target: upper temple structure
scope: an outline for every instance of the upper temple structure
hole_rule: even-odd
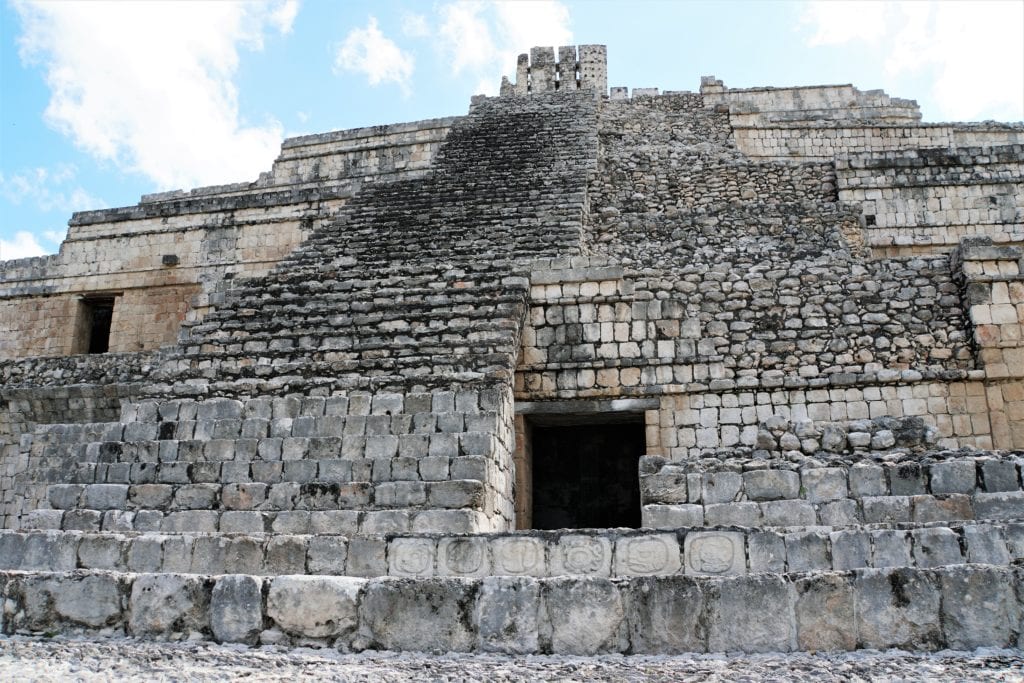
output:
[[[252,182],[146,195],[136,206],[73,214],[59,254],[0,263],[0,632],[73,632],[365,649],[566,653],[1016,647],[1024,643],[1024,487],[1024,123],[923,123],[916,102],[846,85],[737,89],[705,76],[698,92],[608,87],[605,46],[534,48],[496,97],[474,97],[468,115],[289,138],[271,169]]]

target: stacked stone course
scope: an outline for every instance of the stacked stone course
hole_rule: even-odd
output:
[[[467,116],[309,136],[286,141],[272,170],[254,182],[147,195],[138,206],[76,214],[60,255],[0,264],[0,632],[61,632],[331,647],[575,654],[700,651],[1021,646],[1024,619],[1024,315],[1020,124],[921,124],[916,103],[848,86],[732,90],[708,76],[697,93],[617,88],[608,93],[603,45],[534,49],[498,98],[474,97]],[[528,529],[534,425],[601,423],[642,428],[644,452],[637,455],[643,529]],[[109,354],[81,355],[82,296],[116,297]]]

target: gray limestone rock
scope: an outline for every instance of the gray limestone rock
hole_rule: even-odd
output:
[[[476,600],[480,584],[476,580],[451,578],[414,579],[388,578],[368,580],[359,607],[359,633],[352,645],[359,650],[371,647],[384,649],[441,652],[452,651],[461,652],[471,650],[476,643]]]
[[[628,646],[628,638],[626,616],[626,604],[618,584],[607,579],[589,578],[555,578],[542,581],[543,608],[546,621],[550,630],[550,650],[554,654],[589,655],[606,652],[624,652]]]
[[[539,651],[540,617],[540,583],[535,579],[524,577],[487,577],[481,582],[476,611],[478,630],[477,648],[481,651],[511,654],[529,654]]]
[[[357,625],[358,595],[367,581],[350,577],[304,576],[278,576],[271,580],[266,600],[266,615],[284,632],[303,638],[342,638],[352,633]]]
[[[210,611],[210,622],[213,636],[218,642],[241,643],[255,645],[263,628],[262,592],[262,581],[256,577],[245,575],[226,575],[218,578],[211,594]]]
[[[204,633],[209,631],[209,605],[212,582],[203,577],[174,574],[139,575],[132,584],[128,628],[130,634],[139,637],[161,639],[180,639],[189,637],[192,633]]]

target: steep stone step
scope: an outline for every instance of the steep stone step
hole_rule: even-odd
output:
[[[523,575],[538,578],[571,575],[603,577],[668,575],[718,576],[896,567],[931,567],[966,564],[1007,566],[1024,560],[1024,522],[983,522],[942,525],[876,525],[846,529],[822,527],[762,530],[711,526],[668,531],[648,530],[573,530],[545,533],[446,535],[395,533],[380,535],[387,517],[373,512],[335,511],[323,512],[249,514],[265,527],[247,528],[240,524],[224,533],[201,532],[201,523],[145,533],[133,532],[127,524],[104,532],[39,530],[0,532],[0,569],[61,571],[77,569],[250,574],[304,573],[361,576],[488,576]],[[232,523],[227,512],[220,524]]]
[[[248,644],[320,645],[349,650],[469,651],[587,655],[599,653],[773,652],[902,648],[920,650],[1020,647],[1024,571],[1017,567],[963,566],[928,569],[906,568],[723,577],[670,576],[621,578],[563,577],[536,579],[530,577],[442,578],[370,578],[308,576],[194,575],[97,571],[53,572],[0,571],[0,598],[4,601],[0,630],[8,634],[76,633],[127,636],[144,639],[207,639]]]

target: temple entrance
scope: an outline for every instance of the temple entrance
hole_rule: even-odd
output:
[[[609,415],[548,417],[532,416],[529,422],[530,487],[532,495],[528,529],[641,527],[638,458],[645,453],[645,436],[642,414]]]

